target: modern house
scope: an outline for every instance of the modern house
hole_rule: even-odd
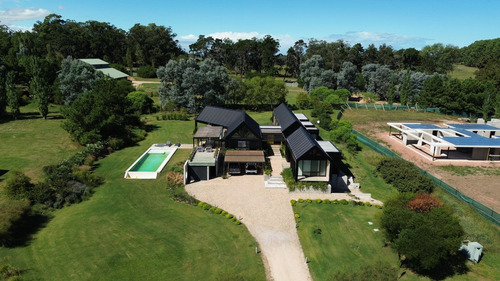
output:
[[[273,111],[273,122],[281,127],[286,147],[286,159],[289,163],[296,181],[313,181],[336,182],[340,172],[341,156],[340,152],[331,141],[319,140],[319,133],[311,134],[310,131],[316,132],[317,128],[302,114],[295,114],[283,103]],[[309,127],[304,126],[305,122]]]
[[[432,157],[433,162],[435,159],[488,160],[500,160],[500,128],[485,124],[445,124],[446,128],[433,124],[411,123],[387,123],[390,127],[390,135],[394,136],[400,139],[405,145],[418,147],[420,151],[425,153]]]
[[[213,106],[206,106],[199,115],[195,118],[195,129],[198,130],[198,123],[202,123],[214,126],[220,126],[224,128],[223,133],[222,142],[226,148],[254,150],[262,149],[262,134],[258,123],[243,111],[229,109]]]
[[[206,106],[195,120],[195,133],[193,137],[193,146],[197,148],[187,163],[187,182],[194,180],[207,180],[220,175],[222,171],[231,171],[231,167],[242,170],[249,164],[256,164],[260,166],[265,162],[263,147],[265,143],[280,143],[286,145],[286,159],[290,164],[295,180],[300,181],[313,181],[328,182],[336,185],[342,163],[340,151],[329,141],[324,141],[319,138],[318,129],[308,119],[304,114],[294,114],[285,104],[281,104],[273,112],[273,126],[261,126],[247,114],[243,111],[211,106]],[[225,155],[220,154],[220,148],[225,149]],[[199,123],[208,125],[198,127]]]
[[[79,59],[79,60],[92,66],[97,70],[114,79],[126,79],[129,75],[111,67],[108,63],[100,59]]]

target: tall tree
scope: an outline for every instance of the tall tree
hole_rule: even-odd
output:
[[[410,82],[411,76],[411,71],[407,70],[405,76],[404,74],[403,81],[401,86],[400,97],[400,103],[403,105],[408,105],[410,102],[411,86]]]
[[[6,66],[0,65],[0,116],[2,116],[5,112],[7,104],[6,81],[6,79],[7,71],[5,67]]]
[[[19,95],[15,85],[15,74],[12,70],[7,73],[6,81],[6,85],[7,103],[14,118],[15,119],[17,119],[20,114],[20,106]]]
[[[30,57],[31,73],[31,77],[29,88],[30,93],[34,98],[37,104],[40,113],[45,120],[48,114],[49,98],[49,89],[47,83],[44,78],[42,66],[40,60],[36,57]]]
[[[129,42],[129,47],[135,49],[136,61],[140,64],[144,63],[152,66],[156,68],[161,65],[165,65],[169,60],[182,54],[183,52],[175,38],[177,35],[172,31],[171,27],[159,26],[153,23],[148,24],[147,26],[136,24],[130,29],[128,34]]]
[[[95,82],[103,77],[102,72],[96,70],[90,65],[79,60],[68,57],[61,62],[61,70],[58,76],[60,81],[60,90],[65,100],[65,104],[70,105],[79,95],[92,89]]]
[[[205,105],[219,105],[223,104],[230,94],[230,90],[229,86],[233,85],[227,72],[226,68],[221,65],[217,62],[211,59],[207,59],[199,63],[195,59],[191,58],[187,60],[183,59],[177,61],[171,60],[165,66],[158,69],[157,74],[163,85],[158,89],[163,108],[168,101],[173,101],[177,106],[186,108],[191,112],[200,112]]]
[[[195,43],[189,45],[190,53],[191,53],[196,57],[203,59],[207,58],[208,55],[214,43],[214,38],[210,36],[206,37],[205,35],[200,35]]]
[[[350,91],[351,92],[356,92],[358,91],[357,84],[358,74],[356,66],[353,63],[349,62],[344,62],[340,71],[337,76],[337,88],[342,89],[346,89]]]
[[[244,82],[246,86],[246,93],[244,101],[247,105],[253,106],[255,110],[261,110],[266,108],[271,109],[275,107],[281,103],[285,101],[286,96],[288,92],[283,81],[281,80],[277,80],[270,76],[264,77],[262,78],[257,76],[250,79],[246,79]]]

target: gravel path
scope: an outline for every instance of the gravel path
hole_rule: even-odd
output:
[[[186,185],[187,192],[198,199],[223,209],[239,218],[246,226],[259,245],[266,268],[266,273],[268,280],[279,281],[303,281],[312,280],[299,239],[296,229],[293,211],[289,200],[301,198],[306,199],[353,199],[346,194],[319,194],[289,193],[287,189],[264,189],[264,175],[245,175],[243,176],[231,176],[227,179],[218,178],[207,181],[202,181]],[[373,203],[382,204],[378,200],[369,200]]]

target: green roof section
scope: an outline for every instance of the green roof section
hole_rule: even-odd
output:
[[[109,66],[109,63],[100,59],[97,59],[94,58],[90,59],[78,59],[83,62],[91,65],[97,70],[102,72],[106,75],[114,79],[120,79],[128,77],[129,75],[120,71]]]

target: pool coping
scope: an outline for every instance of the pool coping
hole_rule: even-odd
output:
[[[126,179],[156,179],[158,174],[160,173],[169,161],[178,148],[174,146],[175,147],[168,146],[164,144],[153,144],[139,157],[134,162],[126,171],[124,177]],[[169,154],[161,164],[156,171],[151,172],[137,171],[130,171],[144,156],[152,150],[158,150],[166,152],[168,150]]]

